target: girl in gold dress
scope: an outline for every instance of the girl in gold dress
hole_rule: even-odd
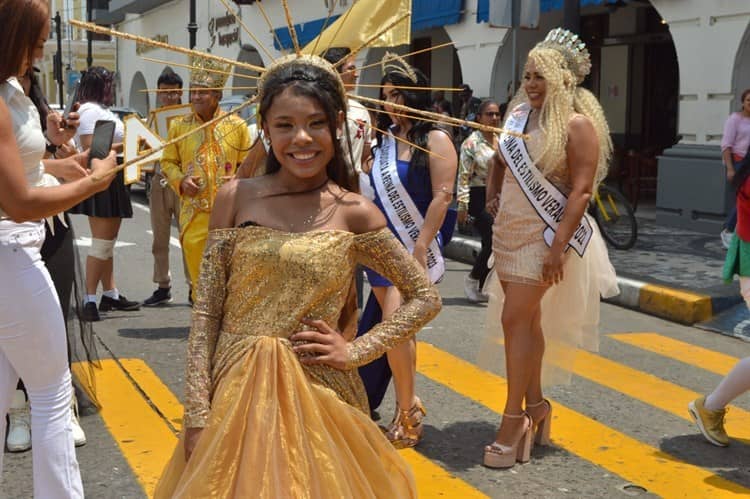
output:
[[[528,460],[532,439],[543,444],[548,442],[552,407],[542,394],[542,359],[547,347],[547,358],[555,367],[572,365],[571,356],[577,347],[596,348],[598,336],[599,297],[616,294],[616,279],[604,245],[595,225],[585,214],[591,196],[606,173],[611,147],[608,127],[599,103],[591,93],[579,86],[590,69],[589,56],[584,44],[572,33],[557,29],[528,53],[523,86],[511,105],[504,129],[528,134],[525,140],[502,134],[499,143],[500,168],[493,168],[488,183],[488,211],[496,213],[493,242],[495,269],[501,285],[492,294],[488,319],[488,326],[502,332],[508,384],[507,399],[501,425],[494,442],[485,448],[484,465],[503,469]]]
[[[419,266],[387,228],[384,217],[374,205],[353,191],[353,172],[348,171],[337,137],[341,133],[346,111],[346,93],[337,71],[318,56],[291,56],[284,57],[266,71],[258,84],[263,131],[270,144],[266,176],[231,181],[220,189],[212,215],[209,237],[200,273],[188,346],[184,433],[156,489],[155,497],[242,497],[265,498],[379,497],[388,498],[417,497],[414,481],[409,468],[370,418],[365,393],[356,369],[411,337],[440,311],[440,297]],[[406,300],[395,314],[365,335],[349,343],[330,326],[338,323],[357,263],[376,270],[392,280]]]

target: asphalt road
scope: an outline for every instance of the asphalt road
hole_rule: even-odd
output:
[[[447,274],[440,286],[444,304],[442,314],[419,334],[418,391],[428,410],[424,442],[414,451],[403,452],[417,476],[421,497],[463,498],[468,497],[716,497],[750,495],[750,396],[742,396],[728,414],[729,435],[739,438],[727,449],[714,448],[697,435],[686,409],[688,401],[713,388],[738,358],[750,355],[750,344],[717,334],[679,325],[606,304],[602,305],[602,340],[599,354],[583,353],[576,359],[572,384],[548,389],[554,407],[552,431],[553,447],[534,449],[531,463],[504,472],[481,467],[482,447],[493,439],[504,400],[502,368],[477,361],[484,342],[486,307],[469,304],[463,297],[463,278],[469,267],[449,261]],[[103,409],[86,408],[81,420],[89,442],[77,450],[88,498],[146,498],[174,447],[180,425],[186,343],[190,310],[179,251],[171,251],[174,301],[171,305],[132,312],[112,313],[95,326],[103,368],[97,372],[97,393]],[[135,190],[135,218],[124,222],[114,265],[119,290],[131,299],[145,299],[155,288],[151,280],[150,225],[144,196]],[[31,452],[5,455],[5,475],[0,497],[31,498]],[[79,217],[74,221],[83,256],[89,233],[85,218]],[[387,421],[395,404],[389,396],[380,412]]]

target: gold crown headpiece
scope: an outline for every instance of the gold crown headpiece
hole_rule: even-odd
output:
[[[225,86],[229,75],[232,69],[232,65],[213,60],[195,56],[190,56],[190,86],[202,86],[212,88],[219,88]]]
[[[319,68],[330,74],[334,79],[337,85],[337,89],[345,105],[347,102],[347,91],[339,73],[333,65],[323,58],[316,55],[304,54],[290,54],[277,59],[263,72],[258,81],[258,102],[262,102],[264,96],[264,92],[268,81],[271,76],[291,66],[300,65],[311,65]]]
[[[387,51],[381,61],[382,72],[384,76],[389,73],[396,73],[412,81],[415,85],[418,84],[418,80],[417,75],[413,67],[406,62],[402,57],[395,53]]]
[[[555,28],[549,32],[546,38],[541,42],[537,46],[556,50],[562,54],[566,62],[568,69],[571,70],[576,77],[578,83],[580,84],[590,72],[591,66],[590,55],[584,42],[575,34],[567,30],[560,28]]]

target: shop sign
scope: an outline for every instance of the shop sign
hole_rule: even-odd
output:
[[[208,29],[211,42],[210,49],[218,42],[219,46],[227,47],[239,42],[240,29],[234,15],[228,12],[225,15],[211,18],[208,24]]]

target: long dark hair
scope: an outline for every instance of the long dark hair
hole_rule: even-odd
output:
[[[403,105],[419,110],[432,111],[431,91],[414,88],[400,88],[404,87],[429,87],[430,83],[424,74],[416,68],[412,68],[417,79],[416,83],[399,71],[388,71],[381,80],[381,86],[387,83],[392,84],[403,98]],[[408,118],[412,125],[407,135],[407,139],[414,144],[427,150],[428,136],[430,131],[437,129],[447,132],[452,137],[451,131],[434,123]],[[426,171],[429,176],[429,155],[423,151],[415,148],[410,161],[410,173],[415,170]],[[393,123],[390,116],[382,110],[378,115],[378,129],[387,130]],[[382,132],[377,132],[377,147],[382,146]],[[381,90],[381,100],[385,100],[383,95]]]
[[[29,78],[29,92],[28,96],[38,111],[40,118],[42,130],[46,133],[47,125],[46,119],[50,111],[48,102],[40,85],[39,80],[36,74],[36,68],[31,67],[27,72],[26,77]]]
[[[344,96],[339,92],[340,84],[331,73],[323,68],[301,61],[288,63],[268,76],[262,90],[263,97],[260,103],[259,113],[263,124],[276,96],[280,94],[287,89],[291,89],[295,95],[309,98],[318,102],[326,115],[334,149],[334,154],[326,169],[329,178],[346,190],[357,192],[358,188],[354,177],[354,173],[346,161],[340,142],[337,138],[337,124],[339,112],[346,113],[346,103]],[[266,169],[267,173],[275,173],[281,169],[281,165],[271,147],[267,156]]]
[[[93,102],[100,104],[104,104],[106,97],[112,92],[113,77],[113,73],[103,67],[97,66],[92,66],[84,72],[80,80],[80,84],[78,94],[78,101],[82,103]]]

